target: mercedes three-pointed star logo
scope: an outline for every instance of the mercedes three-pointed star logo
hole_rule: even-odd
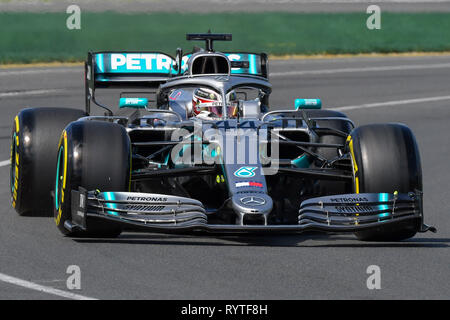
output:
[[[260,206],[265,204],[266,202],[266,200],[260,197],[252,196],[248,196],[240,199],[240,202],[245,205],[249,205]]]

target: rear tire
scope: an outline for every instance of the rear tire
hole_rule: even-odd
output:
[[[64,234],[69,236],[116,237],[121,233],[121,227],[113,222],[88,218],[87,223],[87,232],[69,232],[64,226],[65,220],[71,220],[71,190],[77,190],[82,187],[89,191],[93,190],[108,191],[128,191],[130,184],[131,156],[131,143],[125,128],[117,124],[100,121],[80,121],[72,123],[64,130],[60,140],[58,152],[55,187],[54,216],[57,227]]]
[[[54,185],[54,173],[56,169],[55,161],[58,148],[58,142],[62,131],[69,123],[86,115],[84,111],[80,110],[61,108],[28,108],[23,110],[15,117],[11,137],[11,152],[10,187],[12,198],[12,205],[19,215],[34,216],[52,216],[52,201],[50,193]]]
[[[416,140],[411,130],[403,124],[373,124],[359,127],[352,131],[348,141],[348,147],[352,156],[352,160],[354,175],[354,193],[393,193],[397,191],[402,194],[418,190],[422,191],[422,175],[420,157]],[[421,227],[421,218],[388,227],[383,227],[355,233],[358,239],[368,241],[396,241],[406,239],[414,236]]]

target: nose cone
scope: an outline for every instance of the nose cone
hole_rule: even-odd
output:
[[[272,211],[273,206],[273,202],[270,196],[266,194],[262,193],[237,193],[232,198],[232,206],[234,210],[238,215],[241,226],[247,218],[251,220],[261,218],[265,225],[267,223],[267,218],[268,214]]]

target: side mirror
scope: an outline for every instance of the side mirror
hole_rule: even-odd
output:
[[[321,109],[322,105],[322,103],[320,99],[296,99],[295,102],[295,110],[304,109]]]

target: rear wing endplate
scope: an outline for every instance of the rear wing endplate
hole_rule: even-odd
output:
[[[100,88],[112,88],[116,87],[123,88],[127,87],[150,88],[156,88],[162,83],[166,82],[169,78],[179,75],[182,69],[178,68],[181,63],[182,53],[181,49],[177,49],[177,57],[179,61],[169,55],[159,52],[89,52],[85,67],[86,110],[89,114],[91,99],[95,104],[95,89]]]

